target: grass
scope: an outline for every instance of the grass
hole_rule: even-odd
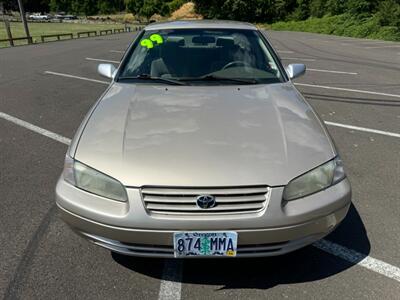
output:
[[[34,42],[40,42],[40,36],[43,35],[59,34],[66,33],[74,33],[74,36],[77,32],[84,31],[97,31],[107,29],[124,28],[124,25],[120,24],[94,24],[72,23],[65,23],[29,23],[29,29]],[[11,30],[12,34],[14,38],[19,37],[24,37],[25,35],[24,29],[22,23],[10,22]],[[7,39],[7,34],[5,28],[4,23],[0,22],[0,39]],[[26,44],[26,41],[15,41],[16,45]],[[9,46],[8,42],[6,43],[0,43],[0,47],[5,47]]]
[[[268,29],[277,30],[296,31],[329,34],[343,36],[362,38],[378,39],[392,41],[400,41],[400,28],[387,26],[380,26],[376,18],[372,17],[362,20],[353,18],[346,14],[333,16],[328,16],[321,18],[310,18],[304,21],[298,21],[278,22],[271,25],[265,25]]]

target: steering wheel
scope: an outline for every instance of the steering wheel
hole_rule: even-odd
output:
[[[233,61],[228,63],[221,69],[223,70],[236,66],[246,66],[250,67],[252,66],[248,63],[243,61]]]

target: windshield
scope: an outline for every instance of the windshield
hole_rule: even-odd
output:
[[[176,81],[199,85],[210,84],[260,84],[281,82],[285,80],[282,76],[279,67],[264,41],[256,30],[218,29],[168,29],[166,30],[153,30],[144,32],[128,55],[121,67],[118,82],[125,79],[143,81],[150,79],[156,79],[160,82],[169,82]]]

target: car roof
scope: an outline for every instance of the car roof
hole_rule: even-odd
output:
[[[146,26],[144,30],[153,30],[174,29],[238,29],[257,30],[256,26],[252,24],[244,22],[233,21],[219,20],[182,20],[178,21],[173,21],[154,23]]]

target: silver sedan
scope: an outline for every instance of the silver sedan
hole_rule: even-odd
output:
[[[99,64],[99,73],[111,79],[111,84],[89,112],[79,128],[67,152],[64,169],[56,188],[56,201],[63,219],[74,231],[98,245],[125,255],[181,258],[190,257],[246,257],[279,255],[301,248],[329,234],[345,218],[351,202],[351,188],[338,153],[324,125],[311,107],[293,85],[291,80],[305,73],[305,65],[293,64],[284,68],[265,34],[251,24],[221,21],[180,21],[151,24],[138,34],[127,51],[118,69],[109,64]]]

